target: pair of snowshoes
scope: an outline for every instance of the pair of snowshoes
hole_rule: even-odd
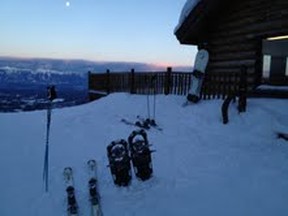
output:
[[[119,186],[128,186],[130,183],[132,178],[130,160],[131,160],[133,165],[134,171],[136,176],[143,181],[149,179],[152,175],[153,170],[152,167],[152,162],[151,155],[152,151],[150,150],[146,132],[142,128],[141,130],[133,131],[128,139],[128,143],[123,139],[116,141],[110,143],[107,148],[107,154],[109,161],[109,165],[110,169],[113,179],[114,183]]]
[[[123,139],[120,140],[111,142],[108,146],[107,149],[107,154],[109,161],[109,165],[110,169],[113,179],[114,183],[119,186],[128,186],[130,183],[132,177],[131,172],[130,160],[128,148],[128,143]]]
[[[128,138],[129,147],[131,160],[133,165],[135,175],[140,179],[144,181],[145,180],[149,179],[152,175],[153,171],[152,164],[152,159],[151,155],[152,151],[150,150],[146,132],[142,129],[143,130],[137,130],[132,132]]]

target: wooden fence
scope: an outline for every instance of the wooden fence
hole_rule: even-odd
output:
[[[192,73],[178,72],[172,72],[172,68],[167,68],[167,71],[157,72],[135,72],[133,68],[131,72],[111,73],[108,69],[106,73],[93,73],[89,72],[89,95],[91,100],[95,99],[95,95],[104,94],[108,94],[114,92],[129,92],[132,94],[167,94],[185,95],[188,93],[191,83],[191,79]],[[224,98],[228,95],[234,94],[238,94],[240,88],[245,88],[247,91],[247,82],[249,79],[246,68],[244,67],[238,72],[229,73],[227,72],[207,73],[205,76],[202,88],[201,95],[202,99]]]

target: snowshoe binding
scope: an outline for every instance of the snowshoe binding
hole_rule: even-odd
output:
[[[123,140],[115,141],[111,142],[107,147],[107,154],[109,161],[109,165],[112,176],[115,184],[119,186],[127,186],[130,184],[131,178],[131,172],[130,159],[128,151],[128,145],[126,141],[122,139]]]
[[[152,166],[152,160],[151,155],[152,151],[150,150],[146,132],[144,132],[146,131],[142,129],[140,130],[136,130],[131,133],[128,139],[130,154],[135,174],[138,178],[144,181],[145,180],[149,179],[152,175],[153,171]]]

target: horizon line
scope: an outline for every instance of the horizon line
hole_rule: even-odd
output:
[[[167,67],[165,68],[172,67],[185,67],[189,68],[190,67],[194,67],[191,65],[187,65],[163,63],[155,63],[135,61],[108,60],[95,60],[80,58],[69,58],[51,57],[32,57],[14,56],[4,55],[0,55],[0,58],[5,59],[3,58],[10,59],[29,60],[52,60],[71,61],[84,61],[94,63],[116,63],[139,64],[143,64],[152,66],[157,67]]]

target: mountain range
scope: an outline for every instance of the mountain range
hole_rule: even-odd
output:
[[[155,71],[164,70],[166,69],[152,64],[129,62],[95,62],[83,60],[40,59],[36,58],[30,59],[22,58],[0,57],[0,111],[11,112],[10,111],[43,109],[48,105],[44,102],[47,96],[46,89],[48,85],[55,85],[58,92],[58,96],[61,98],[60,102],[55,105],[58,106],[68,106],[87,102],[88,72],[90,71],[94,73],[104,73],[108,69],[113,72],[125,71],[129,71],[133,68],[137,71]],[[177,67],[176,69],[183,71],[187,71],[191,70],[190,67]]]

